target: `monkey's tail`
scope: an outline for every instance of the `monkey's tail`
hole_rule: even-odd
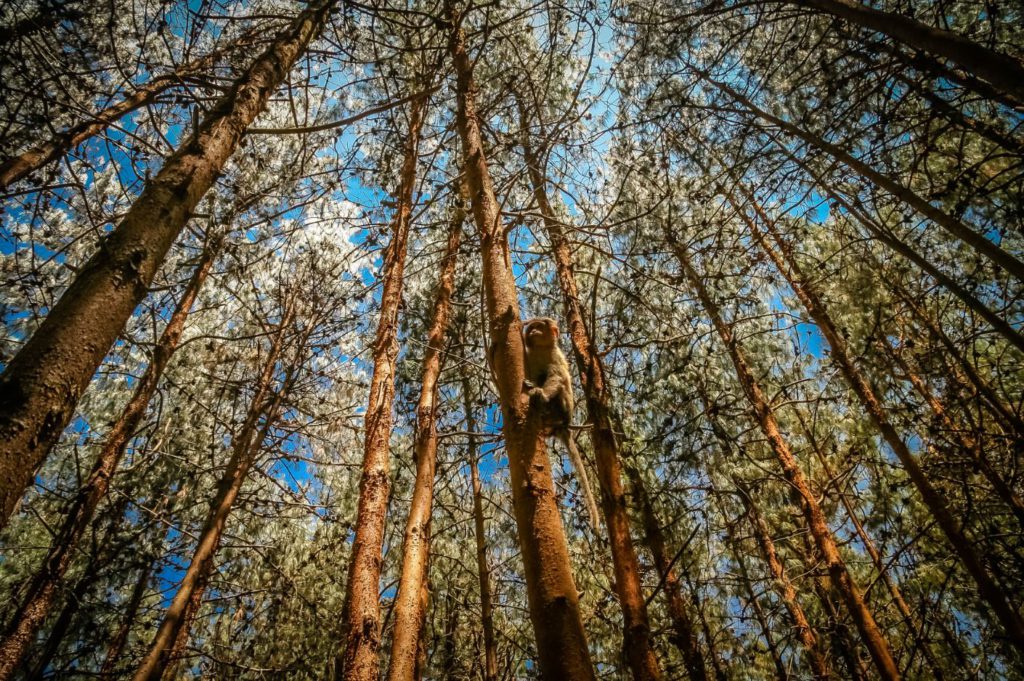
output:
[[[570,430],[566,429],[560,432],[559,436],[566,448],[579,485],[581,489],[591,522],[596,535],[600,536],[602,526],[600,520],[600,514],[581,455]]]

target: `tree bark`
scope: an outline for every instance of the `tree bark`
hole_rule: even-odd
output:
[[[133,681],[160,681],[170,666],[180,658],[188,639],[189,629],[201,603],[203,595],[213,569],[213,563],[227,520],[248,473],[276,417],[293,375],[291,369],[278,390],[272,391],[274,375],[294,313],[294,302],[286,305],[255,387],[245,418],[232,442],[231,456],[218,484],[192,558],[178,589],[167,610],[147,653],[133,676]],[[258,424],[262,415],[264,422],[261,428]]]
[[[900,675],[886,639],[847,568],[821,508],[779,427],[772,408],[768,402],[747,361],[745,353],[697,273],[693,268],[685,251],[666,224],[665,234],[667,242],[678,260],[684,275],[699,298],[728,352],[736,371],[738,380],[751,405],[755,417],[780,465],[786,479],[799,496],[803,513],[818,550],[825,562],[833,583],[843,598],[871,655],[880,676],[888,681],[899,679]]]
[[[462,200],[458,199],[451,220],[423,363],[421,390],[417,406],[414,440],[416,471],[412,501],[405,530],[401,576],[395,603],[395,622],[392,635],[389,681],[415,681],[427,604],[427,576],[429,564],[434,476],[436,468],[438,380],[445,360],[444,346],[448,328],[456,265],[465,213]]]
[[[236,148],[245,129],[262,110],[274,89],[279,85],[309,42],[320,32],[336,0],[317,0],[254,62],[226,96],[217,103],[189,140],[173,153],[156,176],[145,187],[116,229],[102,241],[100,249],[86,264],[34,334],[12,360],[0,378],[0,525],[6,523],[34,474],[72,416],[79,397],[134,310],[145,294],[175,239]]]
[[[466,456],[469,464],[473,494],[473,508],[476,554],[481,604],[481,622],[483,631],[484,657],[483,675],[484,681],[498,681],[497,650],[493,621],[492,602],[488,562],[486,549],[487,541],[483,508],[483,496],[477,461],[478,451],[476,432],[477,425],[473,410],[473,402],[467,365],[463,363],[461,380],[466,423],[468,435]]]
[[[697,68],[692,69],[702,79],[728,96],[756,116],[814,147],[847,166],[917,211],[953,236],[1003,268],[1019,281],[1024,281],[1024,262],[1007,252],[954,217],[937,208],[913,191],[868,165],[845,150],[794,124],[757,107],[751,100],[725,83],[713,79],[708,73]]]
[[[1024,66],[1017,59],[990,49],[956,33],[934,27],[898,13],[886,12],[852,0],[783,0],[789,4],[815,9],[850,22],[870,31],[878,32],[918,50],[938,56],[960,66],[973,75],[989,83],[1018,102],[1024,103]]]
[[[625,656],[635,681],[656,681],[662,677],[652,646],[650,625],[642,588],[638,561],[631,535],[623,485],[618,442],[612,427],[610,400],[603,364],[583,315],[574,270],[573,256],[561,222],[555,213],[547,194],[545,167],[534,153],[528,132],[530,119],[524,102],[519,97],[521,143],[534,198],[539,208],[550,241],[575,359],[585,395],[601,493],[602,508],[609,539],[615,576],[614,589],[623,613],[623,643]],[[589,496],[585,469],[574,461],[579,477]],[[601,528],[595,524],[595,532]]]
[[[66,511],[43,564],[33,578],[17,611],[6,629],[3,641],[0,645],[0,681],[11,678],[52,608],[64,577],[81,540],[108,490],[128,444],[136,430],[157,387],[162,374],[178,346],[190,310],[211,269],[219,246],[212,242],[206,248],[190,280],[153,351],[153,358],[117,421],[107,436],[89,474]]]
[[[445,10],[451,29],[449,47],[456,77],[456,124],[460,137],[473,211],[480,238],[484,288],[494,368],[501,405],[505,443],[508,456],[514,508],[523,562],[531,620],[535,633],[541,674],[550,679],[592,681],[595,677],[580,614],[578,596],[569,561],[568,548],[556,499],[549,461],[538,415],[531,413],[524,385],[523,338],[515,281],[510,264],[509,248],[482,144],[476,104],[476,89],[462,31],[451,1],[447,0]]]
[[[420,135],[429,97],[425,96],[413,101],[410,107],[409,131],[405,141],[395,215],[391,222],[391,240],[385,252],[381,278],[383,285],[380,316],[373,347],[373,370],[365,421],[365,438],[357,521],[350,562],[342,626],[343,632],[342,650],[336,661],[336,678],[348,681],[372,681],[378,678],[381,625],[379,602],[379,585],[385,528],[391,484],[389,455],[395,380],[395,366],[398,353],[398,318],[404,280],[404,268],[411,220]]]
[[[660,577],[660,581],[666,600],[668,613],[672,624],[672,632],[669,639],[682,655],[689,678],[693,681],[709,681],[704,658],[690,611],[682,592],[681,583],[671,560],[660,524],[642,479],[637,471],[627,467],[634,497],[640,513],[644,529],[644,539]]]
[[[789,248],[753,195],[744,190],[748,200],[779,252],[771,247],[755,221],[749,218],[730,192],[723,190],[727,198],[747,225],[764,252],[772,259],[818,327],[831,348],[831,358],[850,386],[886,442],[894,452],[960,560],[976,583],[980,594],[996,615],[1012,644],[1024,653],[1024,621],[987,571],[940,494],[926,477],[918,462],[892,424],[886,410],[874,389],[854,362],[844,339],[839,333],[820,297],[808,284]]]

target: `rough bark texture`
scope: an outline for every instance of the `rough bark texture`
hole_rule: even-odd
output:
[[[888,681],[899,679],[900,675],[884,634],[878,626],[859,589],[849,573],[821,508],[778,425],[773,410],[749,366],[742,348],[697,273],[693,268],[684,249],[676,240],[670,229],[665,229],[666,239],[677,258],[685,276],[705,309],[728,352],[745,395],[748,399],[761,430],[771,446],[786,479],[798,494],[802,511],[821,557],[825,563],[833,583],[841,595],[882,678]]]
[[[934,27],[898,13],[886,12],[852,0],[785,0],[791,4],[815,9],[846,20],[863,28],[883,34],[915,49],[935,55],[960,66],[973,75],[984,80],[1019,102],[1024,102],[1024,66],[1018,60],[985,47],[956,33]]]
[[[487,543],[483,505],[483,496],[477,461],[478,449],[476,435],[476,420],[474,416],[470,385],[470,376],[463,363],[462,376],[462,386],[466,423],[468,433],[467,450],[467,458],[469,463],[473,493],[473,508],[475,543],[481,606],[481,623],[483,631],[484,656],[483,675],[484,681],[497,681],[498,676],[497,659],[497,649],[493,621],[491,589],[486,547]]]
[[[843,149],[802,128],[757,107],[751,100],[728,85],[715,80],[705,72],[696,69],[697,74],[705,81],[721,91],[756,116],[829,155],[899,199],[955,237],[1006,270],[1019,281],[1024,281],[1024,263],[954,217],[936,207],[907,187],[878,171]]]
[[[503,430],[508,456],[514,509],[525,575],[531,620],[536,636],[540,673],[548,680],[593,680],[595,676],[579,611],[578,593],[572,575],[564,530],[555,496],[549,460],[537,416],[531,417],[527,395],[523,389],[524,377],[522,328],[514,278],[510,265],[509,249],[483,148],[475,100],[476,90],[459,20],[449,2],[445,8],[452,30],[449,45],[456,77],[456,123],[460,135],[474,216],[480,237],[484,287],[491,344],[503,420]]]
[[[180,658],[188,638],[191,622],[196,614],[213,568],[213,562],[228,518],[253,461],[261,448],[287,390],[291,374],[277,391],[272,393],[272,384],[287,332],[291,324],[294,308],[289,304],[283,314],[253,392],[246,416],[233,440],[230,458],[220,480],[190,563],[149,649],[133,676],[134,681],[158,681],[163,678],[169,667]],[[261,428],[259,424],[261,416],[265,420]]]
[[[854,362],[845,340],[838,331],[821,299],[807,281],[789,250],[788,246],[775,229],[774,224],[752,197],[748,195],[751,204],[778,251],[770,245],[760,227],[737,205],[737,210],[766,254],[772,259],[816,324],[830,346],[832,360],[849,384],[886,442],[894,452],[958,557],[974,580],[983,599],[988,603],[1004,628],[1011,643],[1024,653],[1024,622],[1004,593],[990,576],[939,492],[926,477],[918,462],[892,424],[886,410],[873,387]]]
[[[455,270],[465,213],[460,199],[452,217],[438,285],[423,363],[421,389],[416,411],[414,446],[416,473],[412,500],[405,530],[401,576],[395,603],[395,621],[393,631],[389,675],[389,681],[413,681],[417,678],[418,662],[428,597],[427,580],[430,552],[431,518],[437,446],[437,411],[438,381],[444,361],[444,346],[447,333],[455,275]]]
[[[652,646],[650,625],[641,583],[639,564],[631,535],[623,485],[618,442],[612,427],[610,395],[606,385],[604,368],[590,330],[586,326],[576,282],[572,253],[561,222],[555,212],[547,195],[545,166],[534,153],[529,134],[529,118],[525,104],[520,100],[519,104],[523,151],[535,201],[540,211],[549,238],[565,309],[566,320],[577,366],[585,396],[600,485],[602,508],[609,539],[615,577],[614,587],[623,615],[625,657],[635,681],[652,681],[662,677]],[[577,472],[583,484],[586,480],[586,473],[580,461]],[[601,528],[595,523],[595,532]]]
[[[51,610],[67,570],[82,538],[107,492],[127,446],[143,416],[162,375],[180,340],[189,311],[213,264],[217,248],[212,245],[207,247],[153,352],[153,358],[116,423],[108,434],[88,476],[67,509],[44,562],[33,578],[17,611],[7,627],[0,648],[0,681],[11,678]]]
[[[683,657],[689,678],[693,681],[708,681],[709,677],[689,607],[681,591],[681,582],[674,568],[660,524],[640,475],[635,471],[629,470],[633,493],[644,526],[644,539],[660,576],[660,583],[667,602],[669,616],[672,624],[672,629],[669,639],[676,647]]]
[[[70,419],[81,394],[138,303],[142,300],[173,242],[234,151],[245,130],[260,111],[312,38],[319,33],[335,0],[319,0],[297,18],[251,66],[207,116],[188,141],[169,157],[161,170],[146,186],[116,229],[102,243],[98,252],[84,265],[71,285],[0,377],[0,524],[5,524],[38,468]]]
[[[410,107],[409,131],[406,139],[395,213],[390,225],[391,239],[385,252],[382,275],[383,287],[380,316],[373,346],[373,370],[365,421],[365,438],[356,529],[350,562],[342,626],[343,633],[342,650],[336,661],[336,677],[348,681],[371,681],[378,678],[381,623],[379,603],[379,585],[386,518],[391,486],[389,461],[396,360],[398,353],[398,317],[402,294],[407,243],[411,220],[420,134],[429,97],[424,96],[413,101]]]

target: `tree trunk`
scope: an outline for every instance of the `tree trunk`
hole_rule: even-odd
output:
[[[521,143],[534,198],[539,208],[550,242],[565,309],[566,320],[578,370],[585,395],[598,473],[604,517],[607,528],[615,575],[614,589],[623,613],[623,645],[626,659],[635,681],[656,681],[662,676],[652,648],[650,625],[642,588],[638,561],[631,536],[622,479],[619,449],[610,417],[610,395],[605,380],[604,368],[590,331],[586,325],[579,298],[571,250],[562,223],[555,213],[547,194],[545,169],[530,144],[529,117],[525,103],[517,96],[520,114]],[[588,497],[592,497],[581,462],[572,462]],[[595,533],[600,531],[599,525],[595,524]]]
[[[200,59],[179,65],[172,73],[155,76],[117,103],[113,104],[22,152],[0,162],[0,191],[52,162],[64,157],[70,151],[127,115],[148,105],[165,92],[181,84],[185,78],[192,76],[212,66],[227,50],[215,50]],[[235,44],[227,49],[239,46]]]
[[[567,544],[556,499],[550,465],[538,415],[529,409],[529,401],[523,387],[525,377],[522,331],[515,281],[511,268],[509,248],[482,145],[471,65],[457,14],[448,0],[445,9],[451,28],[449,47],[456,77],[456,123],[461,141],[474,216],[480,237],[484,287],[494,368],[503,418],[503,431],[508,456],[513,502],[524,569],[530,613],[537,643],[540,672],[547,678],[569,681],[596,679],[579,610],[578,594],[571,570]]]
[[[752,195],[746,192],[747,198],[779,252],[773,249],[756,223],[749,218],[730,192],[724,193],[749,228],[754,238],[776,265],[812,318],[830,346],[832,360],[843,375],[886,442],[896,455],[927,507],[952,546],[956,554],[976,583],[981,596],[993,610],[1013,645],[1024,653],[1024,621],[1011,604],[1007,597],[991,578],[939,492],[926,477],[918,462],[891,423],[886,410],[871,385],[855,364],[844,339],[839,333],[817,292],[810,287],[791,252],[772,222]]]
[[[226,523],[238,494],[276,416],[292,377],[290,370],[281,387],[271,395],[273,379],[288,330],[292,322],[294,305],[289,303],[283,313],[260,375],[257,380],[245,419],[233,440],[230,459],[220,479],[192,558],[178,589],[167,610],[148,652],[133,675],[134,681],[161,681],[168,667],[180,657],[187,641],[192,620],[196,615],[213,568],[213,563]],[[262,415],[264,424],[258,427]]]
[[[167,253],[196,206],[223,169],[247,127],[258,114],[312,38],[320,32],[336,0],[317,0],[254,62],[226,96],[217,103],[187,142],[171,155],[157,175],[146,186],[116,229],[103,240],[98,251],[85,265],[39,327],[10,363],[0,378],[0,522],[5,524],[39,466],[73,415],[79,397],[148,288]]]
[[[421,390],[416,410],[416,422],[414,440],[414,458],[416,469],[413,496],[405,530],[401,576],[395,603],[395,623],[393,627],[389,681],[415,681],[427,604],[427,576],[429,561],[434,477],[436,468],[438,379],[444,362],[444,347],[448,326],[456,265],[465,213],[461,197],[456,204],[450,225],[424,358]]]
[[[379,602],[379,584],[385,527],[391,486],[389,461],[396,360],[398,353],[398,317],[402,294],[407,243],[410,228],[420,135],[429,97],[425,96],[412,101],[410,106],[409,129],[405,142],[395,214],[391,222],[391,240],[385,252],[381,278],[383,285],[380,316],[373,347],[373,370],[365,421],[365,439],[356,530],[350,561],[342,627],[343,633],[342,651],[336,661],[337,678],[347,681],[372,681],[378,678],[381,625]]]
[[[699,77],[725,94],[756,116],[816,148],[852,169],[929,219],[950,234],[1003,268],[1019,281],[1024,281],[1024,262],[1007,252],[954,217],[937,208],[908,188],[873,168],[845,150],[798,126],[759,108],[751,100],[728,85],[715,80],[707,73],[697,68],[692,68]]]
[[[462,363],[462,388],[468,441],[466,454],[470,468],[473,497],[473,510],[477,564],[481,604],[481,621],[483,632],[484,656],[483,681],[497,681],[498,677],[496,641],[494,631],[489,571],[486,548],[487,542],[484,521],[482,485],[479,474],[477,457],[478,453],[476,430],[477,425],[473,410],[473,402],[467,365]],[[464,342],[460,346],[465,347]]]
[[[840,502],[847,514],[861,543],[865,548],[875,568],[886,587],[904,620],[911,634],[916,637],[922,628],[914,615],[876,546],[864,527],[857,512],[845,491],[837,489]],[[829,480],[834,481],[839,479],[833,470],[814,433],[799,409],[793,410],[796,419]],[[941,681],[946,677],[928,644],[924,642],[921,647],[933,676],[937,681]]]
[[[118,627],[110,641],[100,672],[100,676],[105,678],[113,675],[119,663],[132,628],[134,625],[157,560],[153,558],[146,562],[140,570],[139,575],[131,593]]]
[[[791,618],[800,640],[806,651],[815,678],[826,681],[831,675],[831,670],[819,646],[820,637],[817,632],[811,625],[798,599],[796,590],[789,578],[784,565],[777,553],[768,525],[744,488],[734,479],[738,492],[753,530],[754,537],[768,566],[773,578],[777,592]]]
[[[708,681],[709,677],[707,671],[704,658],[690,611],[681,590],[681,583],[668,552],[663,533],[642,479],[637,471],[627,467],[627,472],[630,478],[633,494],[640,513],[644,529],[644,539],[660,577],[660,583],[666,599],[668,613],[672,623],[672,632],[669,638],[682,655],[689,678],[693,681]]]
[[[956,33],[928,25],[901,14],[883,11],[853,0],[783,0],[790,4],[815,9],[848,21],[870,31],[878,32],[918,50],[938,56],[960,66],[973,75],[989,83],[1018,102],[1024,103],[1024,66],[1018,60],[985,47]]]
[[[773,411],[746,360],[745,353],[691,264],[685,251],[666,224],[666,240],[675,254],[685,276],[708,314],[734,365],[738,380],[751,405],[754,414],[778,461],[786,479],[799,496],[805,518],[834,584],[843,598],[882,678],[888,680],[900,679],[900,675],[885,637],[848,571],[823,512],[804,475],[780,430]]]
[[[218,248],[217,244],[208,244],[204,253],[153,351],[153,357],[116,423],[106,437],[90,473],[66,511],[43,564],[33,578],[19,607],[7,628],[0,649],[0,681],[5,681],[11,677],[52,608],[61,583],[81,540],[108,490],[128,444],[141,420],[171,357],[177,348],[190,310],[213,264]]]

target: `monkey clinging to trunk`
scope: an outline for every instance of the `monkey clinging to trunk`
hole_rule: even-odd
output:
[[[549,318],[534,318],[525,322],[523,328],[524,352],[524,364],[531,411],[540,410],[541,423],[545,432],[558,438],[567,450],[586,502],[593,526],[596,531],[599,527],[599,515],[580,454],[571,435],[570,427],[573,410],[573,391],[568,363],[558,344],[559,329],[556,321]]]

